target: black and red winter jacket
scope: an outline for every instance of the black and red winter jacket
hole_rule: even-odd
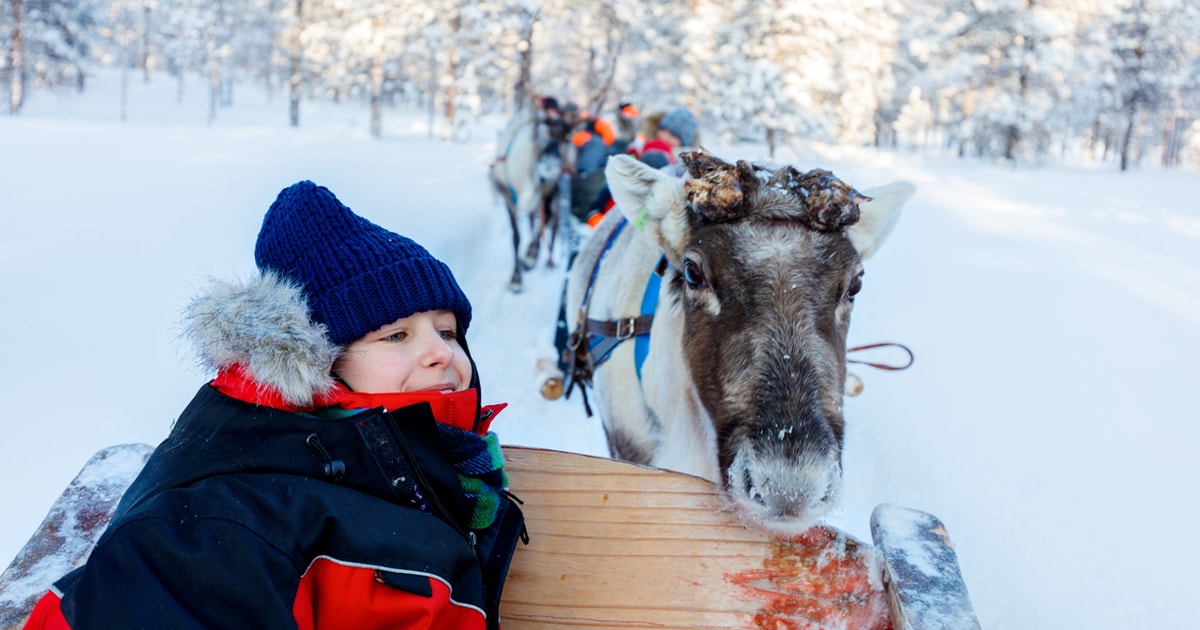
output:
[[[378,407],[338,421],[237,400],[210,384],[202,387],[123,498],[115,516],[84,567],[63,577],[37,606],[26,628],[86,630],[92,628],[248,629],[435,628],[462,630],[497,628],[501,588],[517,541],[523,534],[523,518],[505,495],[495,523],[485,531],[466,531],[467,507],[453,464],[445,457],[431,406],[422,402],[390,412]]]

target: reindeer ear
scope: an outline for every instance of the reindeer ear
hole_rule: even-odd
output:
[[[605,171],[606,180],[617,205],[632,219],[648,205],[658,184],[674,178],[651,167],[628,155],[614,155],[609,158]]]
[[[864,195],[870,197],[872,201],[860,203],[860,219],[847,229],[847,234],[863,260],[873,255],[890,233],[899,218],[902,206],[916,191],[915,185],[907,181],[898,181],[883,186],[863,191]]]
[[[689,224],[684,179],[651,167],[628,155],[615,155],[609,158],[605,171],[606,179],[616,205],[637,228],[650,234],[668,253],[683,249]]]

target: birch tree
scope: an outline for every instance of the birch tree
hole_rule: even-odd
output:
[[[98,38],[98,15],[102,9],[98,0],[75,0],[70,2],[50,0],[8,0],[4,3],[8,27],[1,36],[6,36],[4,70],[7,74],[9,93],[8,111],[14,115],[21,111],[29,83],[51,86],[72,85],[82,88],[86,74],[85,67],[89,60],[92,48]]]

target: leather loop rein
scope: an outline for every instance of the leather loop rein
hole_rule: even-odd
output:
[[[882,370],[891,371],[897,371],[907,369],[913,365],[915,358],[913,352],[906,346],[900,343],[888,342],[880,342],[847,348],[847,363],[852,363],[864,365]],[[898,348],[907,354],[907,362],[903,364],[889,364],[849,358],[850,353],[866,351],[886,347],[891,347]]]

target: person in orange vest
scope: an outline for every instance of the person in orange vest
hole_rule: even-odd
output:
[[[637,127],[639,111],[632,103],[623,102],[618,105],[616,139],[610,148],[614,154],[627,152],[629,148],[637,139]]]
[[[616,138],[612,125],[608,122],[584,113],[584,127],[573,135],[572,142],[576,149],[575,156],[576,177],[571,185],[571,211],[579,220],[584,220],[588,207],[604,184],[604,168],[611,153],[610,148]]]
[[[615,141],[617,136],[611,123],[603,119],[585,115],[584,122],[584,128],[576,133],[576,136],[597,136],[606,147],[611,147]]]

